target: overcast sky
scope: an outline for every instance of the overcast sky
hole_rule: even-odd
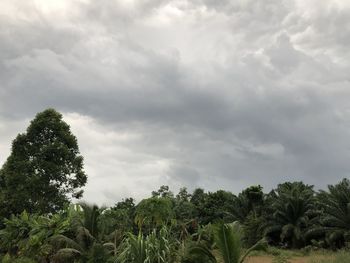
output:
[[[176,192],[181,185],[190,188],[201,187],[211,191],[223,189],[237,193],[247,186],[260,183],[267,191],[284,181],[303,180],[319,189],[350,175],[350,0],[154,0],[0,0],[0,164],[9,156],[11,142],[17,134],[24,131],[37,112],[52,106],[60,111],[78,139],[88,178],[84,199],[88,201],[110,205],[124,197],[132,196],[141,199],[161,185],[168,185]]]

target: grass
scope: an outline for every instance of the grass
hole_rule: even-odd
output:
[[[254,251],[245,261],[245,263],[350,263],[350,250],[346,251],[342,250],[334,252],[329,250],[319,250],[315,251],[301,250],[296,250],[278,249],[270,246],[266,252],[260,251]],[[218,251],[212,252],[220,259]],[[218,260],[218,263],[223,263],[222,261]]]
[[[350,252],[346,251],[341,251],[334,253],[331,255],[326,256],[328,257],[318,258],[311,258],[308,263],[349,263],[350,261]]]

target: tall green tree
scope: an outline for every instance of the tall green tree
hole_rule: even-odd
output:
[[[246,218],[249,214],[249,213],[258,214],[260,213],[264,202],[264,194],[260,185],[256,185],[258,186],[251,186],[242,191],[238,196],[234,199],[232,207],[232,213],[236,220],[242,223]]]
[[[269,197],[271,198],[272,208],[273,212],[268,222],[269,226],[266,230],[267,235],[272,239],[278,234],[281,242],[288,247],[299,248],[305,245],[305,233],[308,231],[312,224],[311,219],[316,215],[315,200],[315,194],[313,188],[313,186],[307,185],[301,182],[287,182],[282,184],[278,185],[277,189],[272,192]]]
[[[168,198],[172,199],[174,196],[173,192],[171,190],[170,192],[169,186],[165,185],[163,185],[156,191],[152,191],[152,197],[157,197]]]
[[[164,224],[166,224],[171,221],[174,217],[173,210],[172,211],[173,205],[169,198],[159,197],[152,197],[147,199],[144,199],[137,205],[135,213],[135,222],[139,228],[145,227],[149,230],[152,230],[154,228],[159,227]]]
[[[320,191],[317,197],[318,202],[318,206],[320,209],[320,213],[315,225],[307,234],[316,240],[320,237],[326,241],[324,246],[335,248],[340,248],[346,244],[349,244],[350,240],[350,179],[344,179],[336,185],[328,185],[328,191]]]
[[[19,214],[25,210],[29,212],[42,213],[54,212],[63,208],[65,204],[73,197],[79,199],[82,195],[81,187],[86,184],[87,177],[83,169],[83,158],[80,154],[76,137],[71,132],[69,125],[63,121],[61,114],[53,109],[48,109],[36,115],[36,117],[31,122],[25,133],[19,134],[12,144],[12,152],[0,171],[0,215],[7,217],[12,214]]]
[[[133,198],[127,198],[115,204],[115,206],[105,210],[101,216],[102,232],[106,233],[110,233],[117,230],[123,233],[126,231],[132,231],[134,227],[135,209],[135,204]]]
[[[235,197],[230,191],[219,190],[215,192],[204,193],[203,189],[195,189],[191,199],[191,203],[195,205],[197,217],[200,224],[205,224],[212,223],[218,221],[224,220],[226,222],[232,222],[234,218],[230,212]]]
[[[174,201],[175,204],[173,209],[177,220],[183,223],[187,221],[190,221],[194,219],[196,213],[194,204],[190,202],[190,198],[191,196],[187,191],[186,187],[182,187],[176,197]]]
[[[269,206],[265,200],[265,196],[260,185],[255,186],[251,186],[242,191],[233,201],[230,213],[232,214],[233,218],[241,223],[244,231],[244,243],[246,246],[250,246],[254,244],[264,237],[264,228],[266,224],[265,216],[269,214]]]

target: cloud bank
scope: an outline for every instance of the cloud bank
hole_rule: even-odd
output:
[[[89,178],[84,197],[87,201],[103,204],[111,204],[126,196],[141,198],[165,183],[175,190],[182,186],[190,188],[203,187],[209,190],[224,189],[237,193],[243,188],[253,184],[262,184],[267,191],[282,181],[302,180],[320,188],[348,176],[350,171],[350,3],[341,0],[307,1],[298,0],[234,1],[193,0],[92,1],[3,0],[0,5],[0,163],[4,162],[9,153],[11,140],[27,126],[36,113],[48,107],[53,107],[62,112],[78,139]]]

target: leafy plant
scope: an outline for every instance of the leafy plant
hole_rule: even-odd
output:
[[[245,253],[242,253],[242,229],[238,221],[230,224],[218,224],[215,228],[214,235],[216,244],[221,255],[223,259],[224,263],[242,263],[245,259],[252,251],[261,250],[265,250],[267,247],[267,243],[265,240],[261,240],[251,247],[246,250]]]
[[[229,224],[220,223],[214,226],[214,233],[215,245],[220,255],[220,257],[224,263],[240,263],[244,262],[245,258],[252,252],[258,250],[265,250],[267,247],[267,242],[264,240],[259,241],[253,246],[249,248],[243,252],[242,245],[242,229],[238,221],[233,223]],[[208,262],[214,262],[218,261],[217,257],[212,253],[209,247],[200,242],[195,243],[197,244],[189,243],[189,244],[184,258],[185,262],[189,262],[194,263],[206,260]]]
[[[166,227],[162,227],[160,231],[153,230],[148,236],[144,236],[140,231],[137,236],[129,232],[122,246],[122,250],[120,254],[117,259],[117,262],[124,263],[170,263],[175,262],[176,257],[175,252],[175,241],[172,240]]]

